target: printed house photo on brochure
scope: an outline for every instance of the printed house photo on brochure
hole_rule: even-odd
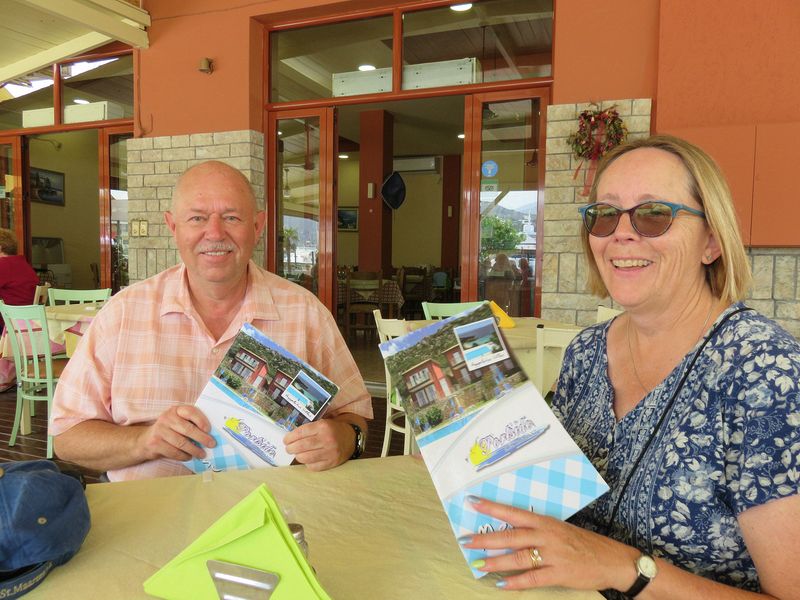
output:
[[[566,519],[604,493],[609,488],[562,426],[514,358],[488,304],[488,303],[383,343],[380,347],[393,385],[404,407],[416,440],[456,537],[476,532],[503,529],[507,524],[476,512],[465,501],[466,495],[475,495],[562,519]],[[483,551],[462,548],[467,564],[483,556]],[[472,569],[474,577],[486,574]]]
[[[217,443],[216,448],[207,448],[207,458],[187,461],[187,466],[194,471],[258,468],[289,465],[294,457],[285,451],[282,441],[287,432],[321,417],[331,400],[338,391],[338,387],[315,369],[273,342],[249,324],[245,324],[235,338],[230,348],[202,392],[196,404],[208,417],[212,425],[211,435]]]

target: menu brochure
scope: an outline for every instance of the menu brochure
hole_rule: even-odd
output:
[[[562,519],[566,519],[607,491],[607,485],[565,430],[515,359],[497,325],[488,303],[383,343],[380,347],[390,376],[456,537],[508,528],[508,524],[474,511],[465,496],[473,495]],[[486,551],[462,548],[467,564],[484,556]],[[486,574],[473,569],[476,579]],[[489,551],[493,556],[504,551]]]
[[[287,453],[282,441],[287,432],[303,424],[320,418],[339,388],[318,371],[271,340],[250,324],[244,324],[218,367],[202,391],[196,405],[210,420],[212,427],[210,434],[216,441],[215,448],[206,448],[207,458],[190,460],[185,463],[193,472],[218,471],[290,465],[294,456]]]

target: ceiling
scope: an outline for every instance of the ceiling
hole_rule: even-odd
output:
[[[119,41],[137,48],[148,48],[146,27],[150,25],[150,14],[138,7],[138,2],[119,0],[0,0],[0,84],[12,81],[23,82],[26,75],[48,67],[54,63],[85,52],[114,41]]]

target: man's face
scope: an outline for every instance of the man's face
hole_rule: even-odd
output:
[[[265,220],[264,212],[256,211],[255,201],[246,183],[235,170],[221,163],[205,163],[186,173],[176,189],[172,211],[165,214],[166,221],[175,238],[180,255],[187,268],[190,286],[235,285],[244,279],[247,266],[257,240],[263,231]]]

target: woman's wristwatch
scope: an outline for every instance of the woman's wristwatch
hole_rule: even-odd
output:
[[[637,578],[633,585],[623,594],[632,599],[639,594],[655,577],[658,571],[656,563],[652,556],[646,553],[642,553],[634,564],[637,571]]]
[[[355,435],[355,442],[354,451],[350,458],[351,459],[356,459],[360,457],[363,453],[365,449],[366,442],[366,438],[363,432],[359,426],[350,422],[351,427],[354,429]]]

